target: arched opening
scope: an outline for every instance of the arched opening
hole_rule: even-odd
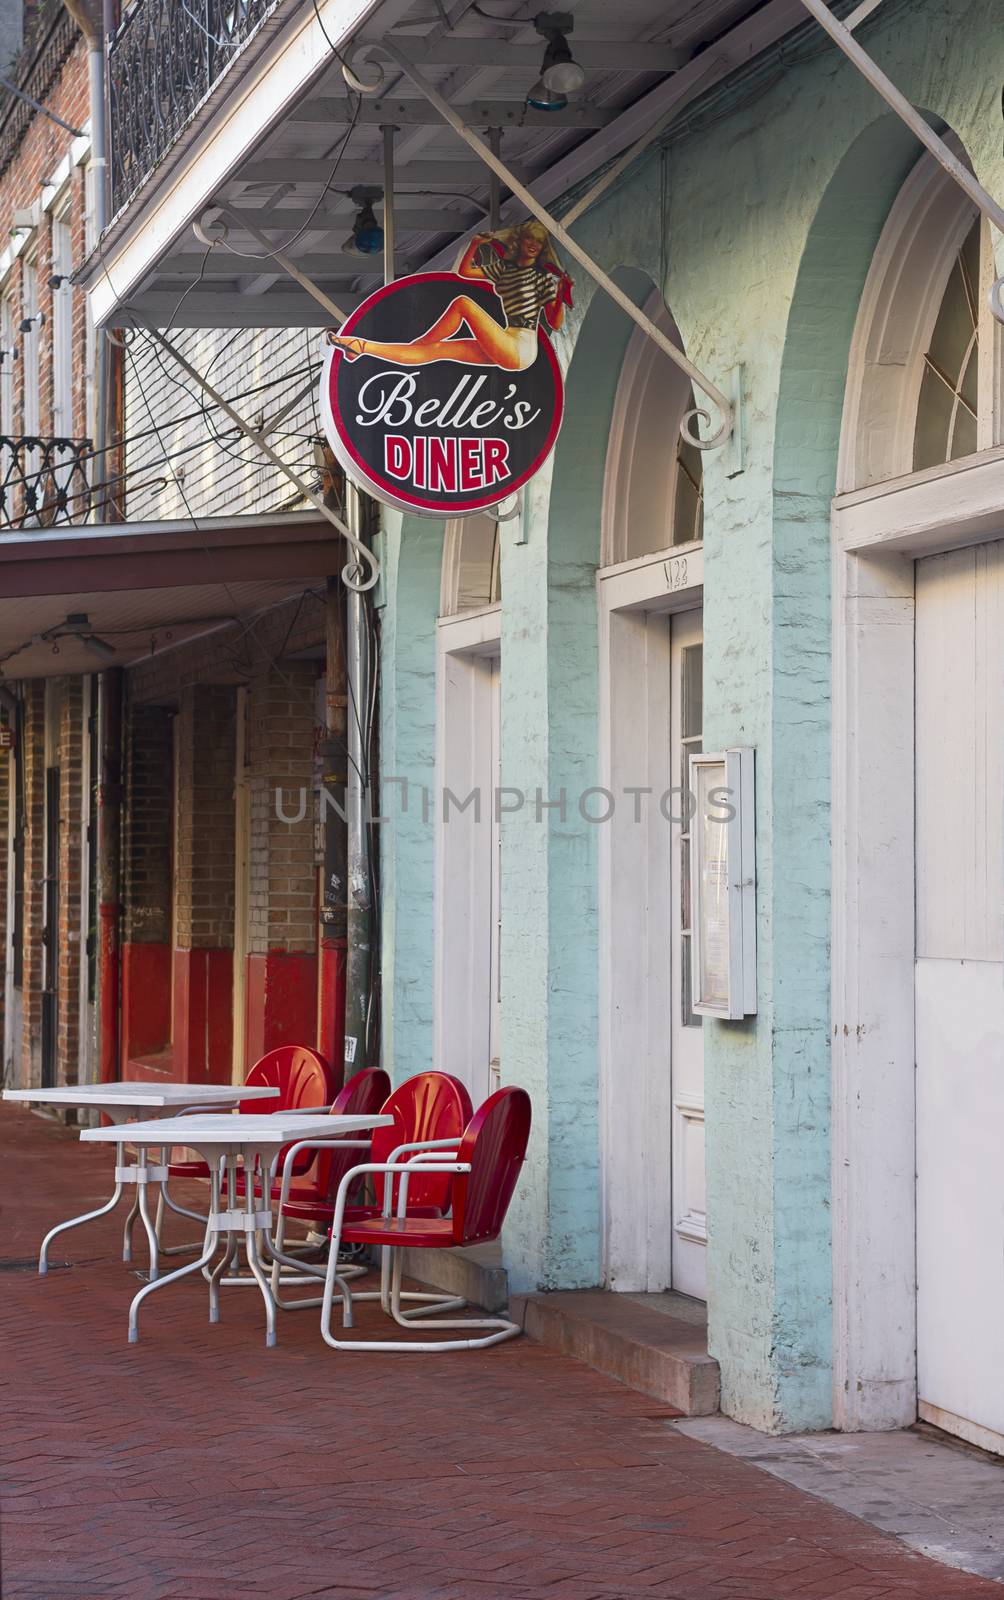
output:
[[[436,658],[436,866],[434,1051],[437,1063],[466,1084],[476,1105],[501,1084],[501,828],[495,797],[501,781],[501,531],[504,526],[492,512],[446,522],[444,538]]]
[[[614,810],[599,839],[601,914],[601,1077],[604,1112],[604,1282],[616,1291],[679,1291],[701,1301],[706,1292],[703,1023],[691,1004],[688,760],[701,751],[703,688],[702,600],[703,470],[701,451],[681,435],[681,422],[695,403],[690,381],[647,335],[633,328],[619,369],[606,459],[599,583],[600,628],[601,782],[614,798]],[[661,295],[646,285],[645,311],[682,350],[684,341]]]
[[[445,531],[440,609],[441,618],[496,605],[501,601],[500,524],[494,513],[487,512],[447,522]]]
[[[616,395],[606,464],[601,564],[612,565],[701,540],[703,533],[703,464],[701,451],[682,435],[680,425],[686,413],[695,407],[694,391],[687,376],[639,329],[634,329],[625,355]],[[682,349],[683,340],[660,294],[653,291],[645,305],[646,314]]]
[[[924,1418],[988,1449],[1004,1453],[1004,1399],[994,1379],[998,1357],[993,1332],[1004,1316],[999,1267],[999,1160],[986,1131],[1004,1118],[1004,1095],[997,1066],[1004,1046],[1004,818],[997,800],[1004,735],[1004,472],[992,447],[1001,437],[1001,346],[986,304],[993,268],[986,227],[954,183],[926,156],[914,164],[892,205],[873,256],[855,328],[844,411],[840,482],[845,491],[834,502],[834,1162],[836,1406],[844,1426],[890,1426]]]
[[[988,289],[995,275],[989,229],[960,187],[925,153],[903,184],[878,241],[862,298],[850,356],[839,477],[840,490],[850,491],[964,458],[996,442],[993,415],[1000,368],[1000,341],[988,302]],[[960,157],[966,156],[959,142],[948,136]]]

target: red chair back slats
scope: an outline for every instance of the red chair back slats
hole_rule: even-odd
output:
[[[418,1074],[395,1089],[381,1108],[383,1112],[394,1116],[394,1125],[374,1129],[370,1159],[375,1163],[387,1162],[398,1145],[426,1139],[456,1139],[458,1144],[472,1113],[470,1096],[462,1082],[446,1073],[433,1071]],[[443,1214],[450,1207],[452,1176],[447,1174],[436,1174],[421,1178],[408,1178],[408,1207],[431,1208]],[[384,1178],[377,1178],[377,1199],[382,1206],[384,1193]],[[392,1202],[396,1207],[396,1188]]]
[[[356,1073],[342,1088],[332,1106],[332,1115],[360,1115],[379,1112],[392,1090],[388,1074],[381,1069],[370,1068]],[[319,1195],[333,1203],[339,1184],[347,1171],[366,1160],[366,1152],[356,1147],[339,1148],[336,1143],[329,1148],[317,1152],[317,1162],[312,1180],[316,1185]],[[361,1132],[355,1135],[348,1135],[350,1139],[366,1139],[367,1133]]]
[[[298,1045],[289,1045],[270,1050],[249,1069],[245,1079],[246,1087],[275,1087],[279,1089],[278,1097],[268,1101],[253,1099],[240,1102],[241,1113],[257,1114],[331,1105],[335,1092],[334,1077],[325,1059],[314,1049]]]
[[[489,1097],[470,1121],[458,1149],[458,1160],[470,1164],[471,1172],[453,1179],[453,1238],[456,1245],[496,1239],[500,1231],[524,1161],[531,1127],[531,1102],[525,1089],[505,1086]]]
[[[325,1059],[313,1048],[297,1045],[288,1045],[271,1050],[250,1068],[244,1081],[247,1087],[278,1087],[279,1093],[275,1099],[267,1100],[249,1099],[240,1103],[240,1113],[259,1114],[329,1106],[334,1099],[335,1089],[334,1075]],[[311,1166],[314,1152],[302,1151],[294,1163],[294,1173],[301,1174]],[[282,1171],[285,1149],[280,1154],[278,1171]]]

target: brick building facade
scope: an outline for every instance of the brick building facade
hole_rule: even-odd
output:
[[[114,580],[99,578],[85,560],[65,584],[51,568],[13,614],[14,647],[0,652],[0,721],[12,729],[13,749],[0,752],[0,993],[5,1083],[74,1083],[101,1075],[229,1081],[274,1044],[308,1042],[340,1060],[339,1003],[324,992],[319,892],[321,856],[313,796],[323,721],[327,580],[342,562],[330,539],[298,579],[279,546],[230,556],[222,579],[207,545],[193,559],[165,554],[149,581],[142,561]],[[225,516],[231,528],[250,515],[304,504],[282,475],[222,435],[197,393],[170,377],[148,331],[111,357],[119,369],[104,459],[92,453],[99,433],[95,335],[83,292],[70,280],[94,248],[98,162],[92,161],[87,41],[61,4],[25,9],[25,42],[10,70],[16,83],[69,128],[9,95],[0,110],[0,527],[25,539],[100,523],[141,527],[152,549],[162,529]],[[236,404],[252,407],[259,426],[272,410],[284,412],[277,447],[304,477],[315,476],[316,421],[308,380],[319,360],[310,331],[296,330],[182,331],[178,342]],[[98,733],[105,689],[121,707],[121,735],[107,752]],[[107,870],[102,865],[101,813],[113,816]]]

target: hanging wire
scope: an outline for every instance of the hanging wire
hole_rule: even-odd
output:
[[[233,256],[254,261],[268,260],[278,254],[284,254],[307,233],[325,198],[332,192],[341,193],[332,187],[349,140],[357,125],[363,97],[356,93],[355,104],[350,121],[336,147],[334,163],[324,186],[305,223],[287,240],[266,251],[259,252],[239,250],[224,238],[214,241]]]

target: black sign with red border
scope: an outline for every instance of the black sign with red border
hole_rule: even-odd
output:
[[[407,276],[374,292],[345,322],[328,354],[320,385],[325,431],[337,458],[355,482],[379,499],[398,508],[436,517],[464,516],[491,508],[508,498],[537,473],[554,447],[563,414],[563,384],[555,352],[543,328],[507,326],[494,286],[447,272]]]

